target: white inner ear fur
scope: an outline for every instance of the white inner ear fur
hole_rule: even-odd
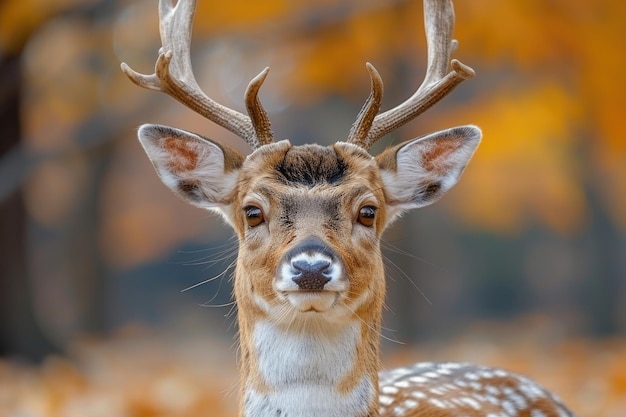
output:
[[[436,201],[457,183],[465,167],[471,158],[480,141],[482,135],[480,129],[470,125],[437,132],[409,142],[400,148],[396,155],[396,171],[381,170],[381,174],[389,200],[388,212],[390,221],[408,209],[423,207]]]
[[[238,176],[238,170],[224,171],[224,153],[220,147],[195,134],[178,129],[156,125],[142,125],[137,133],[141,143],[162,182],[179,196],[189,203],[202,208],[209,209],[223,215],[230,224],[229,198],[235,188]]]

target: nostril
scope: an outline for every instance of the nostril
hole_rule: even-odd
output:
[[[299,289],[304,290],[313,290],[317,291],[323,289],[325,284],[330,281],[330,278],[320,273],[303,273],[291,279],[298,285]]]
[[[298,286],[301,290],[322,290],[325,284],[331,280],[329,268],[330,270],[331,263],[328,261],[319,261],[312,263],[302,260],[292,262],[292,266],[296,273],[292,279]]]
[[[292,266],[299,274],[302,273],[312,272],[321,273],[325,271],[330,267],[331,263],[328,261],[318,261],[314,263],[310,263],[304,260],[300,260],[292,262]]]

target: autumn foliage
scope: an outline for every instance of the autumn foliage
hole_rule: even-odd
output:
[[[500,292],[487,292],[483,299],[475,298],[474,288],[508,288],[537,310],[572,328],[572,333],[556,339],[541,323],[503,319],[497,325],[472,327],[440,346],[391,348],[386,364],[435,359],[470,360],[527,373],[560,395],[579,415],[606,417],[626,416],[626,342],[615,335],[626,332],[626,240],[626,129],[622,114],[626,95],[624,37],[626,2],[615,0],[456,0],[456,37],[461,42],[454,54],[478,73],[421,118],[383,141],[396,142],[455,125],[474,123],[483,128],[484,140],[459,185],[432,209],[425,209],[419,231],[413,217],[404,218],[406,228],[390,230],[386,251],[398,241],[419,261],[389,268],[391,293],[406,278],[433,300],[428,315],[412,314],[435,328],[460,321],[460,308],[494,299],[506,307],[513,303]],[[21,189],[28,222],[28,278],[33,287],[34,314],[55,345],[68,353],[46,359],[40,367],[0,360],[0,417],[12,416],[160,416],[235,415],[235,353],[202,331],[192,340],[126,330],[108,339],[76,339],[88,327],[90,314],[106,294],[125,294],[123,284],[110,278],[114,273],[133,271],[172,253],[185,241],[220,244],[231,234],[219,221],[183,204],[164,190],[134,138],[136,125],[148,121],[186,128],[248,151],[238,140],[162,95],[133,86],[118,68],[121,60],[142,72],[151,72],[159,45],[156,2],[151,0],[6,0],[0,3],[0,57],[18,55],[22,71],[20,151],[24,157],[17,174],[0,158],[0,203],[5,189]],[[417,88],[424,74],[425,56],[421,0],[243,0],[225,2],[199,1],[194,34],[194,64],[199,83],[213,98],[241,111],[246,83],[267,65],[272,69],[260,94],[279,138],[288,136],[294,143],[342,141],[370,89],[364,62],[374,63],[385,81],[384,111],[402,101]],[[577,337],[596,330],[610,320],[602,339]],[[115,299],[108,302],[102,316],[115,317],[119,309]],[[440,259],[424,255],[430,247],[443,247]],[[453,268],[474,262],[479,265],[462,275]],[[511,245],[511,257],[500,256],[503,242]],[[410,305],[426,304],[415,290]],[[487,253],[485,259],[475,260],[475,253]]]

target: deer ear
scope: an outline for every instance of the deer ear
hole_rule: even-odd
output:
[[[245,158],[235,150],[208,140],[192,133],[177,129],[158,125],[146,124],[139,128],[138,137],[142,145],[163,183],[190,204],[203,208],[217,208],[227,206],[231,201],[239,170]]]
[[[426,206],[436,201],[457,182],[479,143],[482,135],[480,129],[475,126],[462,126],[434,133],[399,145],[385,151],[376,158],[378,164],[380,168],[391,212],[397,214],[403,210]]]

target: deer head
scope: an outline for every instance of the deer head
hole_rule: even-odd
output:
[[[239,249],[235,275],[235,289],[241,345],[241,413],[247,416],[379,416],[378,377],[378,341],[385,286],[380,240],[382,233],[403,211],[432,204],[456,184],[480,141],[481,131],[475,126],[456,127],[398,144],[374,157],[367,151],[376,140],[418,116],[464,80],[474,76],[472,69],[449,57],[452,48],[453,8],[450,0],[425,0],[425,18],[428,47],[428,62],[425,80],[412,96],[393,109],[379,114],[383,89],[381,77],[371,64],[365,65],[371,77],[371,93],[345,141],[329,146],[310,145],[294,146],[287,140],[274,142],[269,120],[257,94],[268,72],[267,68],[251,81],[245,95],[247,116],[215,102],[200,90],[191,69],[189,47],[195,0],[181,0],[176,4],[163,0],[159,4],[162,47],[153,75],[141,75],[122,64],[123,71],[139,86],[165,92],[180,102],[246,140],[254,152],[245,156],[230,147],[186,131],[158,125],[143,125],[139,130],[139,138],[163,183],[190,204],[220,213],[238,235]]]

